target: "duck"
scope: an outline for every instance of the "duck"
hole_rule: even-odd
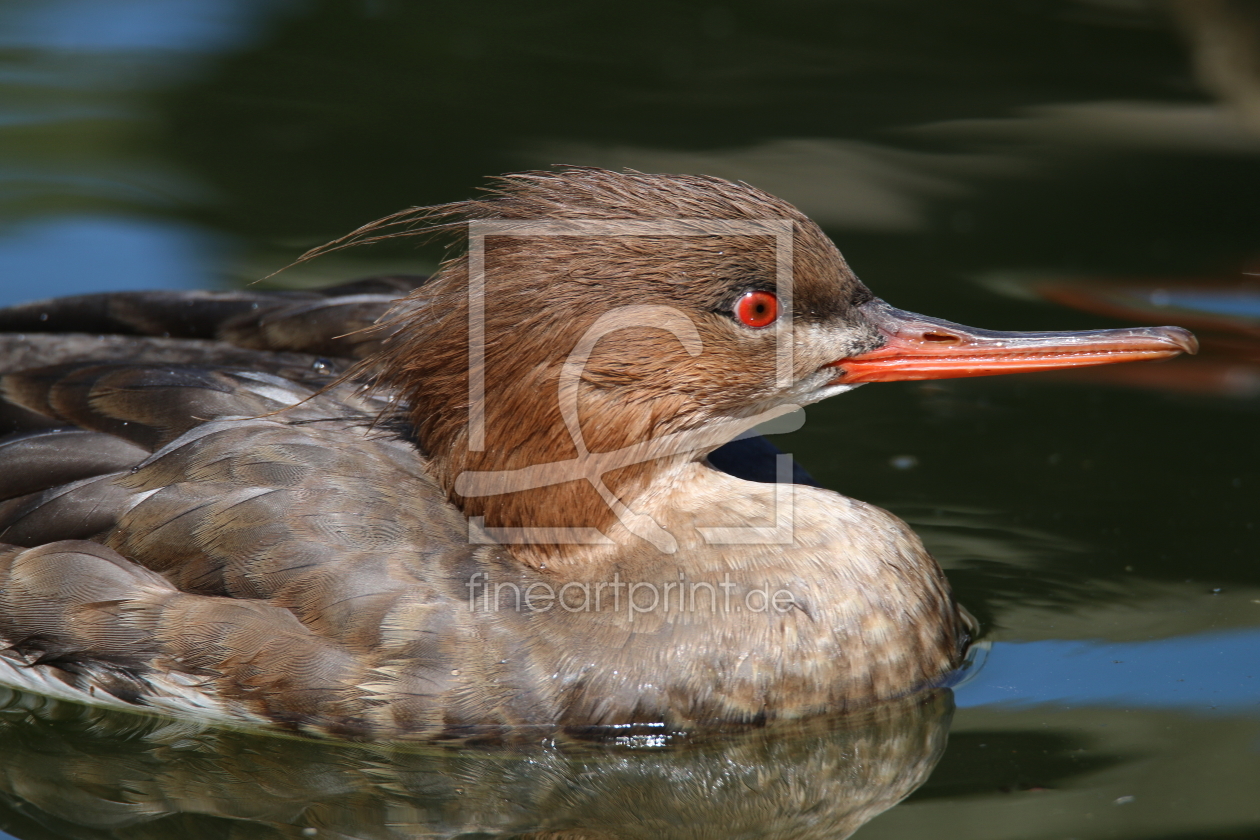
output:
[[[443,740],[644,727],[682,732],[856,712],[946,684],[962,662],[977,628],[909,525],[882,509],[799,480],[789,460],[757,448],[770,480],[753,480],[715,468],[709,456],[774,417],[868,383],[987,375],[1167,358],[1197,350],[1194,336],[1177,326],[1038,333],[979,330],[893,308],[866,289],[822,230],[789,203],[749,185],[711,177],[568,167],[498,177],[475,199],[396,212],[309,253],[308,257],[389,238],[438,235],[464,245],[430,277],[378,277],[320,291],[130,292],[34,301],[0,314],[0,680],[5,686],[77,702],[341,738]]]

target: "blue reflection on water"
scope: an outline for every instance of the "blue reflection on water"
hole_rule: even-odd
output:
[[[113,0],[103,3],[93,0],[30,0],[10,4],[0,19],[0,45],[34,47],[57,50],[137,50],[154,49],[212,51],[237,45],[255,28],[258,17],[283,4],[263,0]]]
[[[63,295],[122,290],[211,288],[215,286],[214,266],[222,254],[221,243],[214,237],[192,227],[140,219],[75,217],[29,223],[6,232],[0,241],[0,305]]]
[[[1249,290],[1230,290],[1164,291],[1160,290],[1151,293],[1147,296],[1150,301],[1160,306],[1231,316],[1260,321],[1260,294]]]
[[[961,708],[995,704],[1036,704],[1157,707],[1203,712],[1260,713],[1260,628],[1247,628],[1216,633],[1128,643],[1053,640],[1021,643],[995,642],[981,670],[957,689],[956,699]]]

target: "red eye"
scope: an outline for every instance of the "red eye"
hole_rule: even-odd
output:
[[[777,317],[777,298],[774,293],[762,290],[748,292],[739,299],[734,308],[735,315],[742,324],[755,328],[763,328],[774,322]]]

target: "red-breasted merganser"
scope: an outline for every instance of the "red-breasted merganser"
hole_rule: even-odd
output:
[[[1196,350],[1190,333],[1170,327],[1063,333],[1004,333],[976,330],[894,309],[871,295],[818,227],[787,203],[747,185],[709,178],[576,168],[503,176],[482,199],[400,212],[321,250],[417,232],[466,232],[469,248],[425,282],[379,280],[313,293],[125,293],[50,300],[0,311],[4,438],[0,446],[0,682],[51,695],[362,737],[444,738],[524,727],[584,727],[644,723],[683,729],[856,709],[942,682],[960,663],[972,629],[939,568],[907,525],[883,510],[810,485],[745,481],[711,467],[706,454],[768,416],[873,382],[984,375],[1167,357]]]

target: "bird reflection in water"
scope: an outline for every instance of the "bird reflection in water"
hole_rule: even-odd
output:
[[[614,743],[553,741],[544,746],[511,749],[446,749],[266,736],[77,705],[0,689],[1,826],[23,840],[58,837],[95,838],[351,837],[356,838],[446,837],[587,838],[843,838],[906,797],[925,781],[943,753],[953,704],[951,691],[943,689],[845,717],[824,717],[758,729],[673,738],[646,729]]]

